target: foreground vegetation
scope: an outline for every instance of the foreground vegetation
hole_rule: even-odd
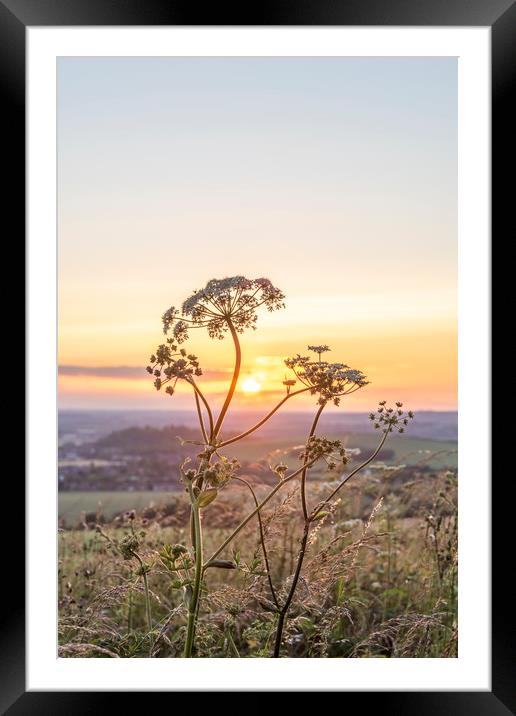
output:
[[[456,657],[457,651],[457,527],[455,471],[422,472],[417,469],[378,466],[348,488],[333,512],[320,520],[313,533],[284,635],[283,657]],[[92,522],[81,530],[60,531],[59,604],[60,611],[59,652],[62,657],[182,657],[186,633],[188,592],[179,575],[171,575],[164,554],[189,540],[189,502],[186,495],[120,517],[97,530]],[[221,558],[237,565],[234,569],[214,568],[207,571],[207,587],[198,617],[194,657],[267,657],[272,655],[276,619],[260,544],[258,524],[253,521],[245,527]],[[263,510],[262,526],[267,544],[271,576],[279,599],[289,589],[304,525],[298,516],[299,483],[294,483]],[[204,548],[209,555],[253,505],[246,487],[234,485],[203,511]],[[137,557],[124,558],[117,547],[134,533],[144,532]],[[328,483],[321,480],[309,487],[312,500],[328,490]],[[258,497],[270,488],[256,486]],[[147,581],[149,610],[147,611],[144,575]]]

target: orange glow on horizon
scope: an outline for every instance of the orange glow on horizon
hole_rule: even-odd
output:
[[[457,406],[457,349],[455,331],[451,328],[434,333],[416,333],[389,337],[370,335],[351,340],[333,341],[333,349],[327,359],[346,363],[365,372],[371,383],[344,400],[343,409],[368,411],[381,399],[399,399],[417,409],[455,410]],[[60,406],[66,408],[105,408],[130,407],[162,410],[193,409],[191,390],[187,385],[180,385],[172,398],[154,389],[150,378],[142,368],[141,377],[136,367],[129,378],[120,370],[107,368],[109,375],[99,375],[99,371],[92,362],[89,367],[77,368],[75,374],[66,374],[66,368],[59,378]],[[279,355],[271,352],[281,345],[279,339],[266,345],[271,351],[259,353],[264,346],[258,339],[258,332],[242,337],[243,362],[241,375],[234,401],[234,409],[265,409],[285,397],[284,378],[292,376],[283,363],[287,354]],[[230,340],[208,344],[213,365],[211,370],[207,368],[199,350],[204,374],[198,380],[199,387],[214,406],[221,405],[232,376],[232,346]],[[310,410],[314,397],[302,395],[285,403],[285,410]],[[345,345],[338,351],[339,344]]]

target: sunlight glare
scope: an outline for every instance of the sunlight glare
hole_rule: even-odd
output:
[[[243,381],[242,385],[242,389],[244,393],[250,394],[251,393],[255,393],[259,392],[261,386],[254,378],[250,377]]]

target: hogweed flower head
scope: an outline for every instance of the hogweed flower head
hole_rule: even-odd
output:
[[[238,333],[242,333],[247,328],[255,329],[258,308],[263,305],[271,312],[284,307],[284,294],[266,278],[249,279],[240,275],[221,279],[211,279],[203,289],[197,290],[182,304],[181,310],[172,306],[162,316],[164,334],[172,333],[173,339],[179,344],[188,339],[189,328],[206,327],[211,338],[223,339],[230,322]]]
[[[225,456],[220,455],[218,460],[209,464],[202,474],[205,481],[209,486],[219,488],[225,485],[235,476],[236,476],[241,466],[236,459],[231,459]]]
[[[287,395],[290,395],[291,388],[296,384],[296,380],[292,379],[288,379],[285,375],[285,379],[282,383],[286,388]]]
[[[198,376],[202,375],[202,371],[200,367],[198,358],[193,354],[189,354],[183,349],[178,349],[178,346],[168,339],[166,344],[162,344],[158,346],[156,353],[150,356],[150,364],[146,369],[148,373],[154,377],[154,386],[158,391],[170,382],[165,391],[168,395],[173,395],[178,380],[182,379],[191,382],[194,376]]]
[[[350,458],[346,450],[342,445],[341,440],[329,440],[328,438],[313,436],[309,438],[306,445],[300,454],[300,458],[306,463],[321,459],[324,459],[327,464],[329,470],[334,470],[339,465],[346,465]]]
[[[394,407],[387,406],[386,400],[379,402],[377,410],[369,414],[369,418],[373,423],[375,429],[382,430],[383,433],[390,433],[396,431],[399,433],[404,433],[409,423],[414,417],[414,413],[410,410],[406,412],[402,410],[403,403],[397,401]]]
[[[288,465],[285,463],[281,462],[273,466],[270,466],[271,470],[277,475],[279,479],[283,479],[288,469]]]
[[[309,388],[312,395],[319,394],[319,404],[324,404],[331,401],[338,406],[341,397],[355,391],[369,383],[363,373],[342,363],[331,363],[321,360],[313,361],[308,357],[299,355],[285,360],[286,366],[291,369],[302,384]],[[309,346],[310,350],[319,349],[330,350],[328,346]]]
[[[120,552],[125,560],[129,560],[134,556],[134,552],[139,548],[140,542],[137,536],[132,534],[130,534],[125,536],[119,541],[118,546]]]
[[[331,349],[328,345],[324,344],[320,345],[310,345],[306,348],[310,351],[318,354],[319,360],[321,359],[322,352],[323,353],[331,351]]]

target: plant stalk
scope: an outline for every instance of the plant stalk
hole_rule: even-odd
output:
[[[137,559],[140,565],[144,587],[145,596],[146,612],[148,627],[149,632],[151,632],[153,627],[152,624],[152,620],[149,591],[147,575],[144,563],[140,556],[137,552],[133,551],[133,554]]]
[[[306,499],[306,476],[308,468],[306,457],[305,462],[304,468],[301,475],[301,486],[300,488],[303,514],[305,521],[308,519],[308,511]],[[326,403],[324,401],[320,406],[314,418],[308,438],[307,444],[314,435],[318,422]]]
[[[246,485],[250,491],[256,508],[258,508],[257,516],[259,528],[259,537],[262,550],[267,577],[272,598],[277,608],[279,608],[279,604],[273,583],[272,578],[264,534],[263,523],[259,509],[259,503],[254,490],[250,484],[245,480],[241,478],[235,477],[234,479]]]
[[[227,323],[232,336],[235,348],[235,363],[232,380],[225,400],[220,413],[213,430],[213,437],[217,437],[234,394],[240,373],[241,361],[241,348],[236,329],[234,327],[233,323],[228,318]]]
[[[194,640],[201,586],[203,569],[202,552],[202,534],[199,509],[197,505],[191,482],[189,482],[188,487],[192,508],[193,525],[195,537],[195,570],[194,583],[192,593],[188,607],[189,611],[187,627],[187,632],[184,650],[184,658],[191,658]]]
[[[279,614],[275,642],[273,658],[279,658],[281,647],[285,622],[289,608],[295,593],[303,564],[310,528],[310,521],[306,520],[297,561],[296,569],[287,598]]]

